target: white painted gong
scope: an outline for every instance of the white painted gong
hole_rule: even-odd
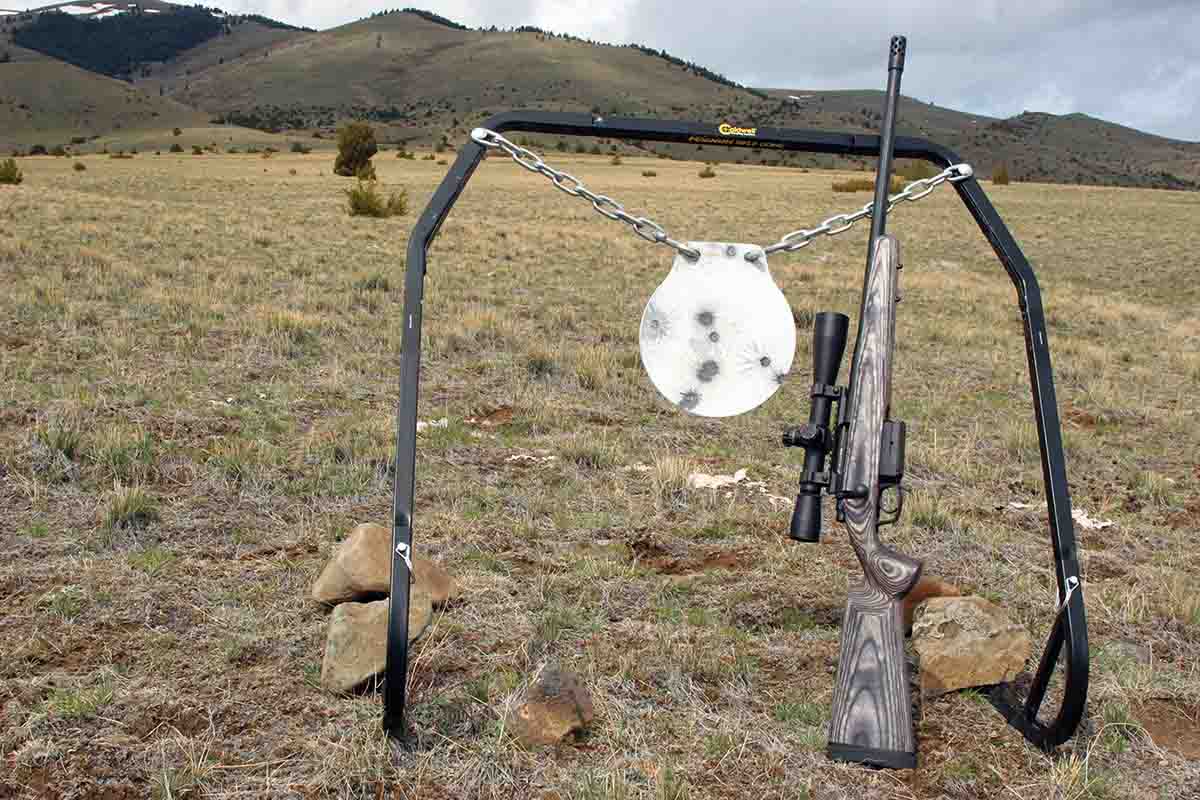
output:
[[[708,417],[725,417],[745,413],[761,405],[779,389],[791,368],[796,346],[795,326],[790,306],[771,276],[761,247],[755,245],[689,241],[686,245],[702,254],[695,262],[678,253],[668,276],[652,295],[644,311],[640,329],[640,348],[643,365],[656,388],[671,402],[690,413]],[[746,252],[759,253],[756,261],[746,261]]]

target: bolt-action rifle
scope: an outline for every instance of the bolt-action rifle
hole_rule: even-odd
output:
[[[896,522],[902,509],[905,424],[890,418],[891,386],[900,257],[898,241],[885,233],[895,123],[905,52],[905,38],[892,39],[888,86],[867,264],[857,338],[847,388],[837,386],[837,376],[846,345],[849,319],[843,314],[824,312],[815,317],[813,354],[814,378],[809,423],[784,432],[784,445],[805,448],[805,467],[791,524],[791,538],[814,543],[820,539],[822,494],[835,497],[837,520],[844,523],[863,571],[863,579],[851,586],[842,626],[839,665],[833,698],[828,747],[830,758],[893,768],[916,767],[916,755],[901,609],[902,600],[919,579],[922,563],[885,545],[879,538],[879,527]],[[887,494],[896,497],[893,507],[882,503]],[[838,412],[831,425],[834,402]]]

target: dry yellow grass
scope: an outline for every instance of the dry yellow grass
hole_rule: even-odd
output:
[[[1197,194],[1016,184],[990,190],[1043,280],[1075,504],[1117,526],[1079,533],[1094,657],[1090,720],[1057,760],[1030,749],[978,696],[966,692],[923,703],[918,716],[921,766],[915,773],[876,773],[828,763],[822,752],[846,580],[857,565],[832,519],[821,546],[787,541],[787,510],[756,494],[689,490],[686,471],[748,472],[778,496],[793,493],[800,459],[776,445],[780,428],[806,415],[805,372],[756,413],[719,423],[679,415],[658,398],[639,367],[635,334],[643,303],[669,269],[671,251],[650,246],[507,162],[483,164],[430,253],[421,418],[451,421],[421,435],[416,547],[446,564],[465,586],[465,602],[441,614],[415,651],[410,705],[419,746],[401,753],[380,737],[378,695],[334,698],[316,688],[326,615],[307,601],[307,589],[337,541],[355,522],[387,520],[407,219],[350,218],[329,154],[150,156],[126,160],[21,159],[26,183],[0,190],[0,504],[0,709],[0,793],[181,797],[1042,798],[1186,797],[1200,779],[1196,763],[1152,742],[1155,703],[1193,712],[1200,703],[1196,459],[1200,436],[1195,396],[1200,377]],[[960,204],[946,190],[891,217],[904,252],[894,413],[909,423],[909,483],[918,494],[889,540],[926,559],[928,571],[1001,603],[1043,640],[1054,590],[1043,514],[1001,511],[1009,501],[1037,503],[1041,484],[1018,313],[1008,281]],[[723,165],[717,182],[699,179],[695,163],[561,155],[554,162],[680,237],[763,243],[847,208],[828,187],[845,174]],[[596,700],[597,720],[585,743],[551,752],[523,752],[502,729],[503,712],[525,679],[551,658],[580,673]],[[800,320],[827,308],[857,313],[866,229],[770,261]],[[380,179],[423,207],[444,170],[432,162],[376,158]],[[615,539],[623,550],[584,546]]]

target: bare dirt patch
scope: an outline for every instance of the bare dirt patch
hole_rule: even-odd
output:
[[[1163,700],[1149,700],[1134,710],[1134,717],[1146,730],[1156,745],[1175,752],[1189,759],[1200,759],[1200,705],[1183,705]]]

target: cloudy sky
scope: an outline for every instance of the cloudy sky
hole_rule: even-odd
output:
[[[702,64],[746,85],[802,89],[881,88],[889,35],[901,32],[909,37],[909,56],[903,83],[905,94],[955,109],[1006,117],[1028,109],[1059,114],[1081,112],[1158,134],[1193,141],[1200,140],[1200,0],[806,0],[507,0],[393,0],[397,7],[415,4],[472,27],[529,25],[612,43],[639,42]],[[385,0],[205,0],[230,12],[255,12],[322,30],[392,6]]]

